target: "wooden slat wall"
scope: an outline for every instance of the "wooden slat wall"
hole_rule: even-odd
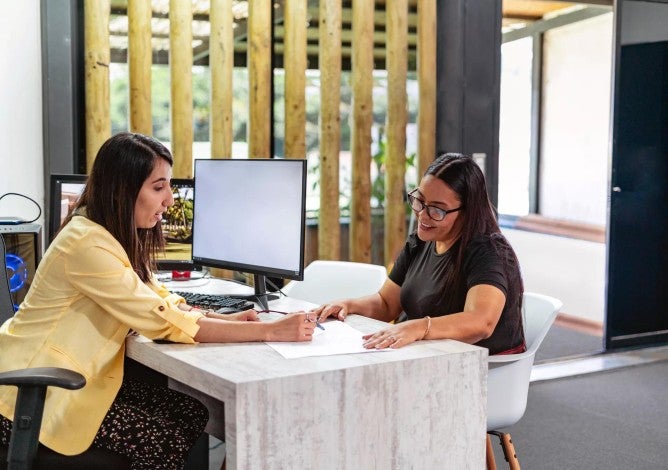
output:
[[[251,0],[249,4],[248,31],[248,52],[249,100],[248,140],[249,158],[271,158],[271,137],[272,113],[267,111],[272,109],[271,92],[272,80],[271,57],[272,53],[271,20],[272,0]]]
[[[212,158],[230,158],[232,154],[233,130],[233,70],[234,52],[232,0],[211,0],[210,11],[211,32],[210,37],[210,58],[209,63],[211,75],[211,87],[210,126],[211,154]]]
[[[341,17],[342,11],[340,1],[322,1],[320,5],[319,20],[319,44],[320,94],[321,104],[320,127],[320,212],[318,236],[318,259],[338,260],[340,255],[339,168],[340,136],[340,113],[341,45]]]
[[[85,48],[85,99],[86,121],[86,157],[87,171],[90,171],[97,152],[101,146],[111,135],[109,79],[110,48],[109,43],[109,29],[110,7],[109,0],[85,0],[84,6],[85,28],[84,34]]]
[[[388,86],[387,135],[385,193],[384,255],[386,267],[391,264],[405,242],[406,232],[406,209],[403,201],[406,152],[407,96],[406,90],[407,68],[407,0],[388,0],[386,4],[387,12],[387,58]]]
[[[350,241],[350,260],[370,263],[372,250],[370,196],[371,129],[373,124],[372,92],[374,60],[380,53],[374,42],[386,41],[386,62],[388,74],[388,95],[385,215],[385,264],[390,265],[405,239],[405,205],[403,201],[406,145],[407,103],[406,95],[408,27],[417,26],[419,99],[418,162],[421,175],[434,157],[435,137],[436,1],[418,0],[418,15],[408,12],[408,0],[387,0],[378,4],[383,11],[377,11],[374,0],[354,0],[352,14],[342,10],[341,1],[320,0],[317,11],[308,6],[308,0],[286,0],[283,6],[285,46],[283,50],[286,75],[285,153],[288,158],[305,158],[305,87],[306,55],[310,48],[317,46],[321,78],[320,155],[320,208],[318,258],[339,259],[341,254],[339,216],[340,86],[342,46],[342,21],[352,21],[352,62],[353,103],[351,148],[353,153]],[[250,0],[247,26],[248,42],[249,107],[248,138],[249,157],[271,158],[272,94],[272,0]],[[192,107],[192,0],[170,0],[170,67],[172,79],[172,147],[175,158],[174,177],[192,177],[193,112]],[[85,0],[86,40],[86,76],[87,156],[89,168],[100,144],[110,136],[109,94],[109,0]],[[211,32],[210,42],[211,92],[211,151],[213,159],[231,157],[233,134],[232,95],[234,37],[233,33],[232,0],[211,0],[210,10]],[[147,34],[150,22],[150,0],[128,0],[131,130],[151,134],[150,73],[151,61],[150,38]],[[318,46],[308,45],[307,17],[319,18]],[[375,23],[386,23],[386,32],[375,31]]]
[[[177,178],[193,178],[192,151],[193,133],[192,72],[193,55],[192,50],[192,5],[191,0],[170,0],[170,55],[169,59],[171,77],[179,77],[171,80],[171,111],[172,151],[174,159],[173,176]]]
[[[151,74],[152,56],[151,37],[152,33],[151,26],[152,9],[150,0],[128,0],[128,57],[129,79],[129,131],[148,135],[152,135],[151,90]]]
[[[285,41],[284,67],[285,71],[285,157],[290,158],[306,158],[305,113],[305,79],[307,62],[306,53],[307,21],[307,0],[285,0],[284,7],[285,28],[286,32]]]
[[[417,68],[419,92],[418,125],[418,172],[419,178],[423,175],[435,157],[436,109],[436,2],[432,0],[418,0],[418,19],[417,34],[418,38],[417,55]]]
[[[374,2],[368,1],[353,1],[353,21],[352,25],[353,35],[352,75],[353,101],[351,138],[352,160],[352,180],[351,215],[349,245],[350,261],[371,263],[371,209],[370,205],[371,185],[370,167],[371,163],[371,132],[373,121],[373,102],[372,98],[373,78]]]

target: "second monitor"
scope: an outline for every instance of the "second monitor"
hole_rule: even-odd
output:
[[[255,299],[267,309],[266,276],[302,280],[304,267],[305,208],[306,186],[306,161],[291,159],[223,159],[199,160],[195,160],[195,204],[193,226],[193,261],[201,265],[246,272],[254,275]]]

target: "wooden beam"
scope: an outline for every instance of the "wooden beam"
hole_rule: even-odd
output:
[[[210,59],[209,63],[211,75],[211,123],[210,134],[212,158],[230,158],[232,154],[233,130],[233,68],[234,50],[233,46],[234,36],[233,29],[232,0],[211,0],[210,11],[211,24],[210,53]]]
[[[407,70],[407,0],[392,0],[387,2],[387,30],[388,34],[387,53],[387,63],[388,81],[387,140],[385,168],[385,204],[384,211],[385,217],[384,246],[385,266],[391,265],[405,242],[406,234],[406,214],[403,200],[405,188],[404,184],[406,153],[407,96],[406,88]]]
[[[353,6],[353,18],[352,31],[353,35],[352,62],[352,72],[351,76],[353,99],[351,139],[352,157],[352,185],[349,244],[350,261],[371,263],[371,209],[370,205],[371,189],[370,167],[371,163],[371,131],[373,123],[373,100],[372,96],[374,59],[373,54],[374,20],[374,2],[354,1]]]
[[[100,147],[111,136],[109,77],[110,49],[108,32],[110,5],[109,0],[84,0],[84,19],[85,29],[84,33],[85,53],[85,111],[86,117],[86,160],[87,172],[91,170],[93,162]]]
[[[152,136],[151,87],[151,73],[152,57],[151,34],[151,0],[128,0],[128,58],[129,80],[129,97],[130,131]]]
[[[192,4],[190,0],[170,0],[170,64],[171,86],[171,109],[172,151],[174,159],[173,176],[179,178],[193,178],[192,157],[193,129],[192,78]]]
[[[271,16],[272,0],[254,0],[249,3],[248,33],[249,37],[248,57],[249,95],[248,148],[250,158],[270,158],[272,145],[270,141],[271,137],[272,115],[272,76],[271,59],[272,53]]]
[[[306,158],[306,145],[305,128],[306,124],[305,111],[305,95],[307,58],[306,53],[307,21],[306,17],[307,5],[307,0],[285,0],[284,6],[285,12],[285,48],[284,59],[285,81],[285,104],[284,109],[285,115],[284,119],[285,125],[285,157],[290,158]]]
[[[319,25],[320,39],[320,56],[319,65],[321,82],[320,89],[321,108],[320,123],[320,203],[318,241],[318,259],[338,260],[340,255],[339,168],[340,136],[340,110],[341,46],[341,4],[335,1],[322,1],[320,5]]]
[[[431,0],[418,0],[418,30],[417,71],[419,92],[418,109],[418,154],[417,162],[419,178],[423,175],[435,157],[436,113],[436,108],[434,104],[436,100],[436,3]]]

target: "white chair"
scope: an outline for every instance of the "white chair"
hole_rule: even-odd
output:
[[[291,281],[281,290],[288,296],[318,304],[323,304],[340,298],[352,298],[372,294],[378,291],[387,278],[387,272],[385,266],[355,262],[316,260],[311,263],[304,269],[304,281]]]
[[[489,433],[499,437],[505,457],[511,470],[519,470],[519,463],[515,453],[510,434],[498,432],[497,429],[512,426],[520,420],[525,412],[531,372],[536,352],[545,337],[562,305],[558,299],[535,293],[525,293],[523,301],[523,322],[527,351],[517,354],[489,356],[487,414],[487,466],[488,470],[496,469]]]

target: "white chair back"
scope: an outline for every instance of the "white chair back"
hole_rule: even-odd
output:
[[[355,262],[315,260],[304,269],[304,281],[291,281],[281,290],[288,296],[318,304],[326,303],[337,299],[358,297],[372,294],[378,291],[387,278],[387,272],[385,266]]]
[[[488,431],[511,426],[521,419],[526,409],[527,399],[531,370],[537,350],[553,323],[563,303],[557,299],[536,293],[524,293],[523,308],[524,316],[523,320],[527,352],[516,354],[489,356],[488,387],[488,412],[487,427]]]

